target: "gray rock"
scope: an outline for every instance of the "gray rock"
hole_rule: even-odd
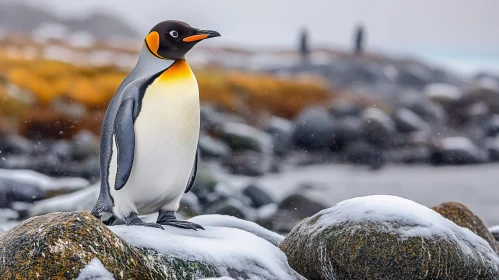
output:
[[[273,116],[269,121],[265,127],[266,132],[271,135],[273,144],[273,149],[275,154],[282,156],[286,154],[290,150],[292,142],[292,136],[294,128],[293,129],[293,124],[289,121],[285,119]]]
[[[338,151],[343,149],[349,144],[354,142],[358,140],[362,137],[362,132],[363,124],[361,119],[357,117],[344,117],[338,120],[335,120],[334,129],[333,128],[334,134],[334,139],[331,145],[331,149]]]
[[[499,226],[496,226],[489,228],[489,230],[493,236],[494,236],[495,240],[499,242]]]
[[[281,201],[278,207],[277,213],[274,218],[273,230],[280,233],[286,233],[290,231],[295,225],[303,219],[307,217],[311,216],[322,210],[326,208],[326,206],[320,203],[309,198],[305,195],[300,193],[296,193],[288,196]]]
[[[202,158],[223,158],[229,156],[230,152],[230,148],[223,142],[210,136],[205,134],[201,134],[199,141],[199,147],[201,154]]]
[[[33,149],[33,143],[28,140],[20,136],[16,135],[6,135],[1,137],[0,138],[0,150],[2,155],[23,155],[30,154]]]
[[[392,137],[395,130],[395,126],[391,118],[381,110],[376,108],[370,107],[363,111],[362,115],[363,123],[362,131],[363,137],[366,141],[374,145],[382,148],[386,148],[392,146]]]
[[[431,162],[438,165],[441,164],[474,164],[483,163],[487,162],[488,156],[486,152],[480,148],[475,145],[470,139],[463,137],[455,136],[457,137],[449,137],[440,139],[434,143],[431,158]]]
[[[407,109],[397,109],[393,115],[393,120],[396,126],[398,131],[405,133],[420,131],[426,131],[430,130],[430,125],[427,123],[415,113]]]
[[[499,279],[499,258],[487,242],[467,229],[462,228],[430,209],[411,201],[391,196],[373,196],[349,199],[300,222],[279,246],[286,254],[291,267],[308,279],[467,279]]]
[[[180,213],[186,218],[190,218],[198,215],[202,213],[202,209],[198,199],[194,193],[190,192],[189,193],[185,193],[182,197],[180,201],[180,205],[178,211]]]
[[[334,121],[325,109],[321,108],[310,108],[303,111],[294,121],[295,130],[293,134],[293,142],[296,147],[303,149],[312,151],[317,150],[327,150],[334,142]]]
[[[213,214],[226,215],[242,219],[251,219],[252,215],[249,210],[241,201],[234,198],[229,198],[215,203],[206,209],[205,212],[207,214]]]
[[[251,199],[251,206],[255,208],[258,208],[262,206],[274,203],[274,201],[272,197],[264,190],[257,185],[253,184],[251,184],[244,189],[242,193]]]
[[[0,178],[0,208],[8,208],[14,202],[32,202],[37,201],[45,197],[45,193],[42,188],[34,184],[20,182],[12,179],[4,178]]]
[[[228,167],[231,173],[236,174],[251,176],[260,176],[272,171],[273,167],[273,157],[270,155],[266,155],[258,152],[252,151],[237,151],[239,152],[234,152],[226,157],[223,161],[224,166]]]
[[[352,164],[361,165],[366,165],[373,169],[378,169],[382,167],[386,164],[387,159],[385,153],[377,147],[369,143],[358,141],[350,144],[346,146],[343,153],[343,157],[345,161]]]
[[[499,135],[499,115],[495,115],[487,122],[486,129],[486,135],[489,137],[494,137],[498,135]]]
[[[348,100],[340,100],[332,103],[330,107],[328,109],[329,113],[336,118],[352,117],[356,117],[360,116],[361,113],[364,108],[364,106],[358,103]]]
[[[237,123],[233,123],[227,122],[222,125],[220,131],[220,138],[224,141],[230,146],[232,150],[249,150],[258,152],[266,154],[272,154],[272,138],[266,133],[250,126],[245,124]]]
[[[99,155],[99,148],[100,144],[99,142],[99,138],[95,136],[92,132],[88,131],[81,131],[73,137],[72,147],[72,151],[74,159],[79,160],[87,158],[88,156]]]

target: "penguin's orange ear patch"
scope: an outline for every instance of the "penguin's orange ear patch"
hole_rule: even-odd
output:
[[[155,56],[162,58],[158,53],[159,46],[160,42],[160,36],[158,32],[156,31],[151,31],[146,37],[145,41],[148,48]]]

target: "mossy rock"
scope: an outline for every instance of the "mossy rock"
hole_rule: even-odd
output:
[[[290,266],[299,273],[308,279],[428,279],[499,279],[499,259],[485,241],[474,234],[453,224],[430,209],[413,202],[393,206],[393,202],[398,202],[390,198],[369,208],[370,199],[358,198],[341,203],[334,207],[324,210],[313,216],[304,220],[292,230],[280,245],[281,250],[287,255]]]
[[[434,210],[439,213],[444,217],[452,221],[459,226],[467,228],[473,232],[487,241],[495,252],[499,254],[499,245],[492,234],[490,232],[483,221],[468,208],[460,203],[452,202],[446,202],[432,208]]]
[[[153,250],[137,248],[129,244],[110,230],[86,211],[66,213],[56,213],[32,218],[27,220],[10,230],[0,235],[0,256],[4,261],[0,263],[0,274],[4,279],[76,279],[81,271],[93,258],[98,258],[109,272],[113,274],[116,279],[194,279],[198,278],[220,276],[216,268],[207,264],[163,255]]]

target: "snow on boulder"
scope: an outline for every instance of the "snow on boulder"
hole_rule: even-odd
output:
[[[434,83],[436,84],[431,84],[425,87],[424,93],[430,100],[445,104],[451,102],[457,101],[461,98],[463,94],[460,89],[454,86],[448,84]]]
[[[87,180],[80,178],[52,178],[40,173],[30,170],[22,170],[0,169],[0,179],[7,179],[18,182],[24,184],[36,185],[37,186],[46,192],[53,192],[58,193],[75,191],[86,187],[90,184]]]
[[[110,274],[116,279],[194,279],[227,276],[237,279],[304,279],[288,266],[286,256],[276,246],[253,234],[236,228],[205,226],[206,230],[194,231],[168,227],[164,230],[137,226],[119,226],[107,227],[86,211],[65,213],[55,213],[28,219],[10,230],[0,235],[0,259],[9,261],[0,262],[0,275],[7,280],[16,277],[20,279],[109,279]]]
[[[170,227],[164,227],[164,231],[152,228],[121,226],[109,227],[113,232],[134,246],[143,249],[151,249],[163,255],[183,260],[189,260],[201,263],[216,268],[217,276],[229,276],[239,279],[301,279],[300,275],[288,266],[286,255],[270,242],[250,232],[235,227],[239,226],[268,237],[270,233],[265,233],[266,229],[260,228],[255,224],[251,225],[242,221],[236,221],[236,218],[210,216],[191,220],[204,226],[206,230],[191,231]],[[209,226],[219,224],[224,226]]]
[[[280,247],[286,254],[291,267],[309,279],[481,279],[499,279],[499,258],[486,241],[466,228],[462,228],[431,209],[409,200],[393,196],[378,195],[351,199],[341,202],[334,207],[322,211],[311,217],[304,220],[285,238]]]
[[[57,212],[68,212],[73,211],[86,210],[90,211],[94,206],[99,194],[100,186],[99,184],[95,184],[84,189],[72,193],[51,198],[39,201],[29,210],[29,215],[30,217],[42,215]]]
[[[425,122],[422,118],[412,111],[408,109],[403,108],[395,111],[393,115],[393,119],[397,128],[401,132],[407,132],[424,131],[428,131],[430,128],[429,124]]]
[[[106,269],[102,263],[98,258],[93,258],[88,265],[81,270],[79,275],[77,279],[75,280],[113,280],[115,279],[113,275]]]
[[[190,221],[196,223],[200,224],[204,226],[221,227],[240,229],[251,233],[257,236],[266,240],[271,243],[277,247],[284,238],[283,236],[268,230],[256,224],[256,223],[240,219],[231,216],[221,215],[201,215],[190,219]]]
[[[431,162],[435,164],[473,164],[484,163],[488,160],[488,156],[486,152],[474,144],[469,138],[461,136],[454,136],[452,137],[447,137],[435,140],[432,146],[432,151]]]

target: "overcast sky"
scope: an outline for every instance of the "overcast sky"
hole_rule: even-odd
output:
[[[319,45],[325,45],[345,47],[350,46],[354,26],[359,22],[363,22],[367,28],[368,44],[379,49],[416,51],[420,50],[490,52],[499,52],[499,0],[358,0],[354,1],[324,0],[156,0],[80,0],[72,1],[50,0],[29,0],[40,5],[48,5],[59,13],[68,15],[81,14],[93,10],[106,9],[122,16],[130,21],[143,35],[157,22],[167,19],[180,19],[202,29],[214,29],[223,34],[219,42],[241,45],[266,46],[284,46],[295,43],[297,30],[304,25],[310,30],[313,42]]]

